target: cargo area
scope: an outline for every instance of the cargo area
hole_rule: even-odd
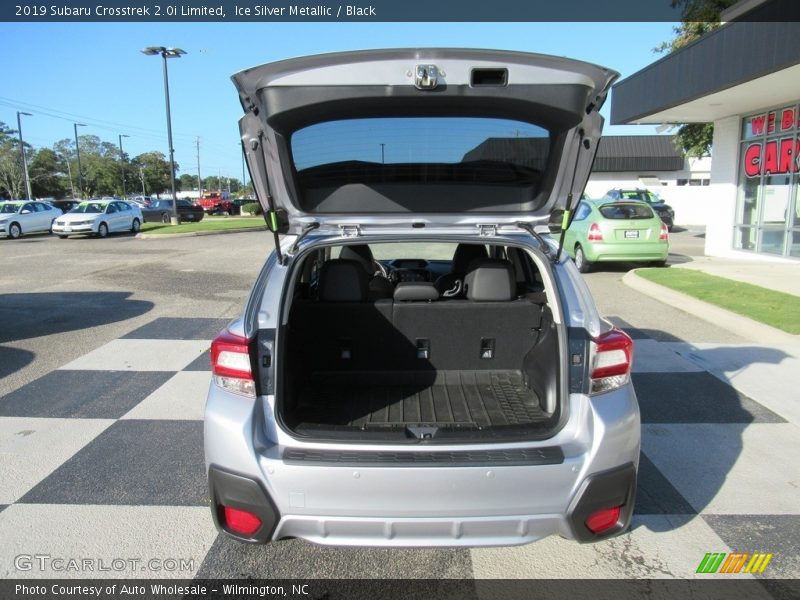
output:
[[[306,269],[297,286],[284,333],[286,354],[278,406],[282,422],[297,435],[330,439],[443,440],[489,438],[498,441],[508,436],[542,437],[558,423],[559,360],[557,330],[541,282],[531,275],[532,263],[523,251],[476,246],[465,252],[462,245],[461,255],[436,266],[420,258],[413,269],[399,273],[390,260],[385,275],[371,263],[328,253],[309,258],[315,266]],[[519,260],[530,261],[523,270],[516,267]],[[458,287],[460,294],[444,295]]]

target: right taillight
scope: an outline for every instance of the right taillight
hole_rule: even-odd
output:
[[[633,340],[623,331],[616,329],[612,329],[593,339],[594,351],[591,366],[591,394],[600,393],[616,389],[628,383],[630,379],[630,371],[633,359]]]
[[[596,241],[594,242],[602,241],[603,239],[602,231],[597,223],[593,223],[590,227],[586,238],[590,241]]]
[[[220,387],[229,391],[246,396],[255,397],[255,385],[251,366],[250,343],[247,338],[234,334],[227,330],[223,330],[211,343],[211,364],[214,383]]]
[[[669,232],[668,228],[666,224],[662,222],[661,225],[661,229],[659,239],[661,241],[668,241],[669,239]]]

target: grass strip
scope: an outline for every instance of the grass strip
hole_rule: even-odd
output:
[[[679,268],[666,269],[640,269],[636,271],[637,275],[652,282],[672,289],[792,334],[800,334],[800,297],[750,284],[708,274],[693,269]]]
[[[166,234],[183,233],[203,231],[219,231],[244,228],[261,228],[265,227],[264,221],[261,217],[225,218],[219,218],[207,217],[199,222],[189,222],[174,226],[169,224],[157,223],[143,223],[141,230],[143,233],[154,234]]]

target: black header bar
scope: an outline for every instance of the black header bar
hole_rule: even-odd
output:
[[[305,3],[280,0],[132,0],[67,0],[21,1],[3,2],[0,8],[0,20],[8,22],[309,22],[573,22],[592,22],[649,21],[676,22],[680,20],[680,10],[671,6],[670,0],[520,0],[460,0],[432,2],[428,0],[351,0],[347,2],[323,0]]]

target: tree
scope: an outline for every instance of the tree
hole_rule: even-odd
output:
[[[159,194],[170,189],[171,185],[170,176],[170,164],[163,153],[155,151],[151,151],[136,156],[132,161],[132,165],[135,171],[140,172],[144,179],[146,189],[149,194]],[[176,172],[179,168],[176,162]]]
[[[197,177],[189,174],[182,174],[177,182],[179,189],[183,191],[187,191],[196,189],[197,185]]]
[[[663,43],[653,50],[658,53],[673,52],[686,46],[713,30],[721,26],[719,20],[721,12],[735,3],[739,0],[671,0],[671,6],[676,7],[682,7],[682,23],[673,29],[675,36],[671,41]],[[676,144],[686,156],[699,157],[710,155],[713,138],[713,123],[691,123],[679,125],[676,134]]]
[[[70,186],[67,176],[66,160],[51,149],[44,148],[35,152],[29,162],[29,176],[34,197],[50,197],[63,198]]]
[[[0,194],[6,197],[15,198],[21,198],[25,196],[24,173],[19,148],[19,141],[15,136],[17,131],[9,128],[4,122],[0,122]]]

